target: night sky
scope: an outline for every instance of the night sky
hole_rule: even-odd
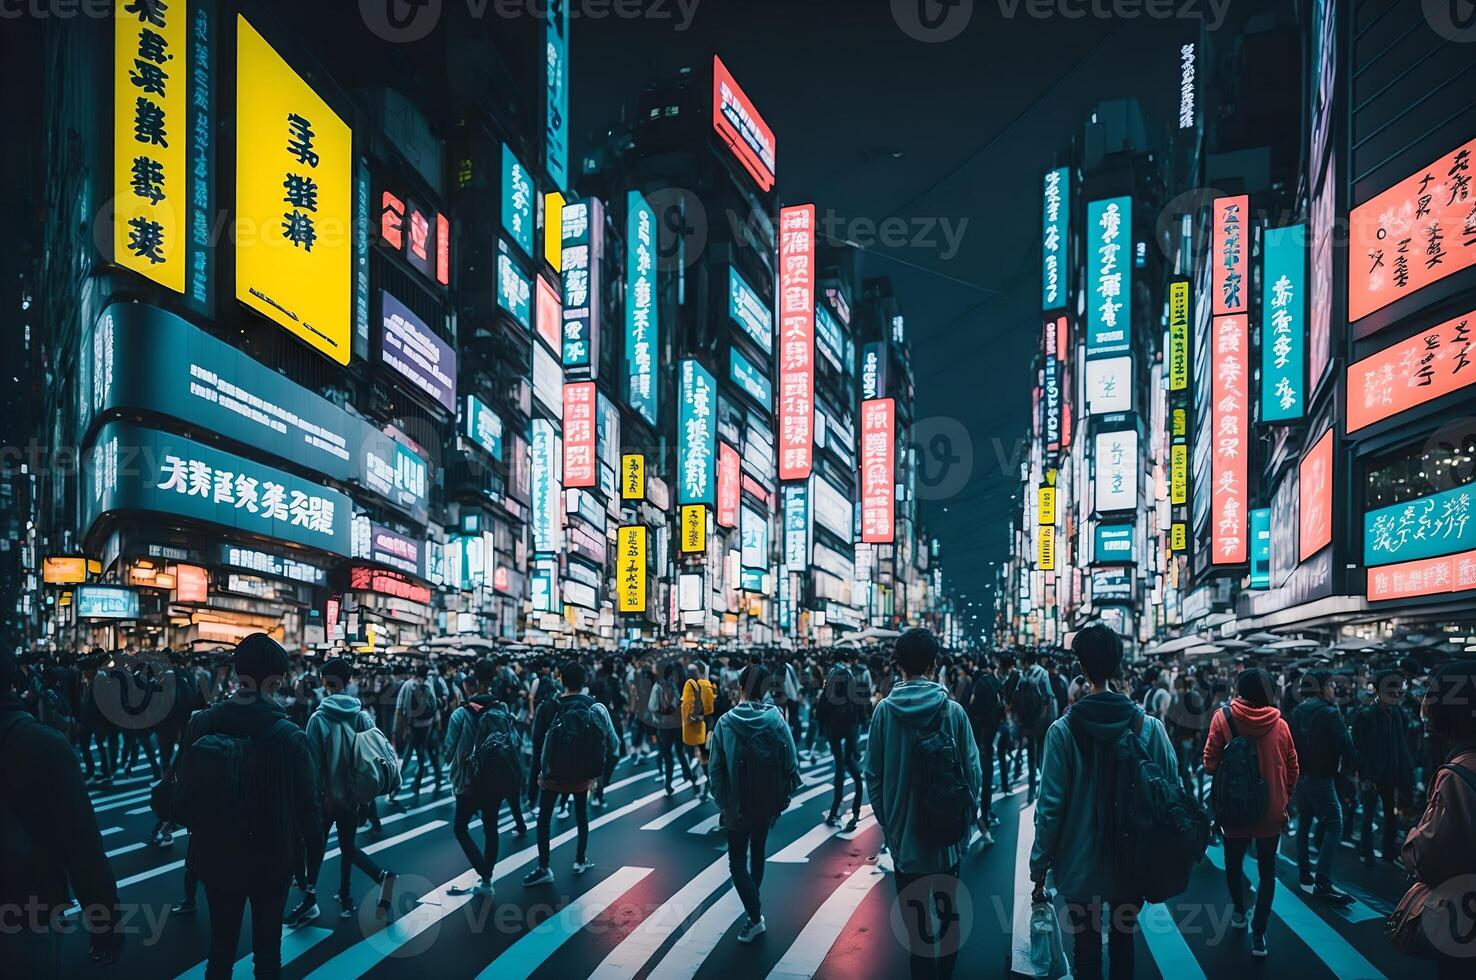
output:
[[[942,454],[961,457],[952,472],[924,442],[925,473],[935,488],[922,513],[930,532],[942,540],[948,590],[980,600],[993,575],[990,564],[1004,559],[1033,380],[1029,368],[1039,332],[1040,179],[1099,100],[1138,96],[1152,128],[1177,120],[1179,39],[1194,36],[1199,23],[1181,20],[1036,19],[1006,0],[974,0],[970,22],[953,41],[921,43],[900,30],[889,0],[700,0],[686,30],[678,32],[676,0],[664,0],[671,19],[575,21],[572,34],[574,152],[581,153],[629,106],[646,82],[719,53],[775,132],[781,201],[813,201],[851,223],[839,225],[855,240],[867,229],[854,219],[916,218],[909,235],[929,230],[931,239],[886,248],[872,238],[863,274],[891,276],[905,316],[913,354],[921,430],[972,443]],[[1222,32],[1235,30],[1239,13],[1258,3],[1237,5]]]

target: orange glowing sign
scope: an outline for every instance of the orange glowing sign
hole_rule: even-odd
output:
[[[1306,561],[1332,541],[1333,486],[1333,432],[1329,430],[1303,457],[1299,471],[1299,518],[1300,522],[1299,545],[1299,561]]]
[[[1249,240],[1249,200],[1247,194],[1234,197],[1218,198],[1213,201],[1213,251],[1211,258],[1214,268],[1213,313],[1217,315],[1247,313],[1250,283],[1248,274]]]
[[[1212,324],[1212,460],[1211,464],[1212,520],[1212,564],[1235,565],[1246,562],[1248,549],[1247,496],[1249,433],[1248,325],[1246,316],[1215,317]]]
[[[564,449],[563,468],[563,485],[567,487],[590,488],[597,486],[596,435],[595,403],[597,385],[593,382],[565,383],[563,390]]]
[[[186,564],[178,564],[171,567],[175,577],[175,601],[183,603],[205,603],[208,599],[208,575],[205,569],[199,566]]]
[[[1347,432],[1352,432],[1453,392],[1476,382],[1476,353],[1472,349],[1473,334],[1476,330],[1476,313],[1471,313],[1432,327],[1349,366],[1347,381]]]
[[[1476,588],[1476,550],[1448,556],[1417,560],[1370,569],[1367,575],[1367,599],[1372,602],[1462,592]]]
[[[719,57],[714,56],[714,66],[712,112],[714,129],[763,191],[772,191],[775,181],[775,136]]]
[[[1353,322],[1448,276],[1476,264],[1476,188],[1471,187],[1472,157],[1476,144],[1474,139],[1354,209],[1349,214],[1348,318]]]
[[[894,541],[895,501],[895,400],[887,398],[863,401],[861,409],[860,486],[862,512],[861,539],[863,543],[890,543]]]
[[[780,339],[778,360],[779,390],[777,405],[779,453],[779,479],[785,481],[809,478],[813,463],[815,304],[815,204],[805,204],[782,209],[780,214],[779,266],[780,290],[779,301]]]

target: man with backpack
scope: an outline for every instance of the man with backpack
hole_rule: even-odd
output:
[[[657,778],[664,776],[666,796],[674,795],[674,767],[678,762],[684,777],[696,788],[697,780],[690,765],[684,743],[678,743],[683,721],[680,716],[681,698],[678,687],[679,663],[671,662],[666,665],[663,678],[653,683],[650,691],[648,707],[655,722],[661,768]]]
[[[1328,670],[1316,669],[1303,674],[1300,689],[1305,698],[1292,712],[1290,725],[1301,770],[1296,796],[1298,864],[1301,884],[1312,888],[1312,897],[1337,907],[1351,905],[1355,899],[1333,887],[1332,874],[1343,831],[1343,811],[1336,785],[1337,776],[1344,760],[1352,757],[1353,747],[1340,711],[1334,702],[1333,675]],[[1313,818],[1321,822],[1322,845],[1319,850],[1314,874],[1310,853]]]
[[[960,862],[966,850],[982,788],[979,753],[964,708],[949,698],[943,686],[931,681],[939,655],[939,643],[929,630],[913,627],[896,640],[893,659],[901,678],[873,713],[863,774],[867,794],[893,860],[901,921],[907,925],[912,977],[951,977],[962,940],[956,903]]]
[[[356,843],[361,811],[379,796],[393,793],[399,787],[399,760],[389,742],[355,696],[345,693],[352,677],[352,666],[346,659],[334,658],[325,663],[320,673],[326,694],[306,724],[306,735],[320,779],[323,802],[323,834],[325,842],[329,827],[337,826],[340,851],[339,917],[351,918],[357,910],[350,888],[351,869],[356,866],[380,887],[376,911],[381,920],[389,913],[396,874],[379,867]],[[300,926],[317,919],[316,883],[324,856],[322,848],[309,854],[305,893],[300,905],[286,918],[289,925]]]
[[[434,772],[433,794],[439,795],[442,785],[442,773],[440,768],[437,733],[437,722],[440,706],[429,678],[430,672],[427,664],[421,663],[415,668],[415,676],[402,685],[396,700],[396,731],[402,734],[401,743],[408,746],[404,753],[406,763],[413,754],[416,761],[416,773],[412,788],[412,806],[419,801],[422,783],[428,767]]]
[[[577,661],[569,660],[560,670],[563,692],[559,697],[542,703],[534,724],[534,743],[542,746],[539,773],[540,804],[537,824],[539,863],[524,879],[525,887],[553,881],[549,864],[551,823],[556,802],[564,793],[573,797],[577,829],[577,847],[573,870],[579,876],[594,866],[587,860],[588,822],[588,794],[606,770],[607,762],[618,754],[620,744],[606,709],[586,693],[587,669]]]
[[[1045,668],[1038,661],[1040,655],[1033,649],[1026,649],[1022,658],[1026,666],[1015,688],[1011,704],[1025,749],[1028,784],[1027,803],[1035,802],[1043,741],[1046,732],[1056,718],[1055,695]]]
[[[1399,859],[1395,846],[1397,827],[1395,804],[1396,791],[1412,778],[1415,763],[1405,734],[1408,724],[1401,703],[1404,697],[1404,678],[1398,671],[1388,670],[1380,673],[1376,679],[1373,700],[1356,710],[1352,726],[1352,740],[1356,757],[1362,819],[1360,850],[1363,863],[1371,867],[1375,864],[1372,837],[1373,810],[1376,802],[1382,803],[1382,857],[1385,862],[1397,863]]]
[[[728,841],[729,867],[735,890],[743,903],[746,920],[736,939],[749,944],[766,930],[759,893],[766,856],[767,834],[800,784],[796,746],[786,721],[776,707],[763,699],[769,675],[763,665],[751,664],[740,673],[738,684],[740,702],[720,717],[713,731],[710,770],[713,796],[722,814]]]
[[[993,764],[994,744],[1003,715],[1000,678],[985,660],[980,665],[969,690],[965,708],[982,762],[982,788],[980,796],[980,827],[983,847],[993,846],[994,841],[989,829],[995,821],[992,810]]]
[[[1214,713],[1204,751],[1204,769],[1213,776],[1212,797],[1217,821],[1224,836],[1225,873],[1233,907],[1231,928],[1246,928],[1242,864],[1247,850],[1254,846],[1259,879],[1254,913],[1250,926],[1253,957],[1267,956],[1266,934],[1275,888],[1277,847],[1288,818],[1287,809],[1298,780],[1299,764],[1291,733],[1276,704],[1275,685],[1268,671],[1255,667],[1238,675],[1236,699]]]
[[[210,979],[229,977],[237,957],[237,946],[246,905],[251,904],[253,958],[258,976],[276,976],[280,971],[283,913],[292,876],[304,869],[307,856],[322,850],[321,788],[307,735],[290,722],[276,697],[290,666],[286,651],[268,635],[254,632],[239,642],[231,659],[240,685],[233,696],[194,715],[187,727],[181,752],[152,799],[156,815],[191,829],[189,862],[205,889],[209,907],[211,935],[206,973]]]
[[[1057,890],[1064,899],[1074,941],[1073,975],[1084,980],[1102,978],[1103,917],[1108,921],[1108,954],[1112,977],[1134,977],[1134,937],[1138,913],[1146,900],[1163,901],[1187,887],[1190,870],[1203,855],[1209,837],[1209,821],[1178,781],[1172,747],[1163,725],[1109,685],[1120,677],[1123,655],[1120,637],[1106,625],[1097,622],[1078,631],[1072,646],[1092,689],[1050,727],[1045,740],[1040,797],[1034,814],[1036,835],[1030,861],[1034,905],[1046,902],[1046,875],[1053,874]]]
[[[498,826],[502,803],[506,802],[515,820],[517,835],[523,836],[528,832],[521,805],[524,776],[520,740],[509,705],[489,692],[499,673],[490,661],[483,660],[476,663],[472,676],[473,694],[451,714],[446,735],[451,784],[456,797],[452,831],[480,881],[465,889],[456,886],[452,894],[494,895],[492,877],[499,854]],[[485,843],[479,852],[469,832],[470,820],[480,813]]]
[[[835,762],[832,804],[825,823],[833,827],[838,825],[846,776],[850,773],[854,789],[850,818],[845,828],[848,833],[857,827],[863,799],[863,789],[857,755],[859,727],[864,716],[857,684],[849,662],[852,654],[844,649],[837,653],[836,661],[826,676],[816,707],[817,727],[827,740]]]

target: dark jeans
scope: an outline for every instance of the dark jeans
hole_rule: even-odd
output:
[[[1394,810],[1395,787],[1392,781],[1385,780],[1374,783],[1368,788],[1360,790],[1360,804],[1362,811],[1362,822],[1360,844],[1361,853],[1370,859],[1373,855],[1372,828],[1374,805],[1376,801],[1382,803],[1381,854],[1386,861],[1397,854],[1396,841],[1397,823]]]
[[[577,829],[576,863],[585,862],[589,831],[588,808],[588,792],[561,794],[548,789],[542,789],[537,824],[537,842],[540,867],[547,868],[549,864],[551,822],[555,805],[560,796],[569,795],[573,797]]]
[[[1073,977],[1077,980],[1100,980],[1103,976],[1102,959],[1103,911],[1107,912],[1109,976],[1114,980],[1130,980],[1134,977],[1135,941],[1138,914],[1143,904],[1142,899],[1132,901],[1086,902],[1066,900],[1065,906],[1073,939]]]
[[[419,796],[427,765],[431,766],[434,773],[434,791],[439,793],[442,783],[442,775],[439,764],[438,742],[433,726],[411,727],[410,747],[405,756],[405,762],[408,762],[411,755],[415,755],[417,762],[416,774],[412,788],[412,796]]]
[[[61,935],[52,929],[37,930],[25,927],[12,931],[0,932],[0,976],[34,978],[38,980],[59,980],[63,975],[61,964]]]
[[[730,872],[735,890],[739,895],[750,922],[755,922],[761,917],[761,906],[759,890],[762,880],[766,855],[765,850],[769,824],[765,822],[752,829],[741,829],[727,828],[728,852]]]
[[[1299,871],[1305,873],[1312,870],[1309,848],[1313,817],[1321,824],[1322,839],[1315,870],[1317,884],[1329,886],[1335,858],[1342,838],[1342,809],[1333,778],[1329,776],[1314,776],[1303,774],[1296,790],[1298,802],[1297,855]]]
[[[955,864],[950,870],[930,874],[894,872],[901,919],[907,930],[911,977],[944,980],[952,977],[963,938],[956,898],[959,881],[959,865]]]
[[[205,980],[228,980],[232,974],[246,904],[250,902],[252,918],[252,948],[255,977],[259,980],[273,980],[281,975],[281,948],[284,908],[290,883],[288,877],[276,882],[260,884],[249,890],[242,890],[219,883],[205,883],[211,932]]]
[[[854,786],[854,795],[852,801],[852,814],[858,816],[862,805],[863,789],[857,759],[857,731],[854,725],[844,730],[828,736],[830,750],[835,760],[835,767],[833,777],[833,796],[831,810],[832,817],[838,815],[842,805],[845,777],[849,772]]]
[[[526,824],[519,806],[521,793],[515,792],[511,797],[494,796],[487,800],[479,799],[469,792],[456,795],[453,823],[454,835],[473,868],[482,879],[490,879],[499,856],[499,821],[501,808],[505,800],[516,821],[519,833],[526,833]],[[479,852],[470,833],[469,823],[479,812],[483,822],[484,848]]]
[[[1261,838],[1240,838],[1225,836],[1224,841],[1225,870],[1229,892],[1235,911],[1245,912],[1243,885],[1243,859],[1248,849],[1254,844],[1259,882],[1256,889],[1256,903],[1250,931],[1263,936],[1269,923],[1276,882],[1277,849],[1280,839],[1278,835]]]
[[[982,763],[982,779],[980,809],[980,816],[987,820],[992,815],[992,800],[994,780],[994,742],[998,728],[983,726],[975,726],[973,732]]]
[[[680,767],[682,772],[689,782],[695,783],[696,781],[689,763],[685,746],[678,742],[679,729],[669,728],[661,728],[658,733],[659,753],[665,776],[665,784],[668,789],[672,787],[674,776],[673,754]]]
[[[340,852],[340,877],[339,896],[350,895],[350,880],[352,868],[356,866],[377,884],[383,876],[383,870],[357,846],[356,836],[358,831],[359,815],[356,810],[332,802],[324,809],[324,849],[329,829],[332,825],[337,827]],[[309,856],[307,879],[308,885],[315,888],[324,858],[325,850],[320,850]]]
[[[1013,782],[1010,778],[1009,757],[1012,746],[1009,732],[1007,727],[1000,732],[996,746],[995,751],[999,771],[1001,791],[1008,791],[1011,787]]]
[[[1022,731],[1020,736],[1025,748],[1028,782],[1028,794],[1032,799],[1036,796],[1038,778],[1043,746],[1043,735]]]

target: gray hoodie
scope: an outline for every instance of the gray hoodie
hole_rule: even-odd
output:
[[[765,701],[746,701],[733,707],[719,718],[712,732],[709,776],[715,801],[722,812],[732,816],[737,780],[737,768],[742,745],[765,727],[773,729],[786,747],[786,782],[790,796],[800,784],[797,754],[791,733],[783,714],[773,703]]]
[[[982,778],[978,749],[964,709],[956,702],[950,701],[944,687],[926,679],[915,679],[898,683],[878,705],[871,721],[866,759],[863,770],[866,791],[898,871],[912,874],[947,871],[960,861],[967,848],[967,834],[953,847],[939,849],[919,841],[915,830],[917,818],[911,786],[911,751],[923,728],[945,701],[940,730],[950,735],[959,749],[964,778],[976,803],[980,797]]]
[[[315,762],[325,798],[333,799],[339,778],[351,747],[353,735],[376,727],[373,717],[363,709],[358,698],[347,694],[335,694],[323,699],[306,725],[306,735],[310,751]]]

